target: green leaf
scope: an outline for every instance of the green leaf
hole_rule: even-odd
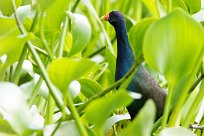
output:
[[[154,121],[156,113],[156,108],[154,102],[152,100],[148,100],[138,114],[131,124],[120,133],[119,136],[151,136],[151,131]]]
[[[13,9],[12,2],[11,0],[0,0],[0,9],[3,15],[8,16],[9,16],[13,13]],[[14,0],[15,2],[16,7],[19,7],[21,4],[22,0]]]
[[[105,135],[108,135],[108,131],[110,130],[112,126],[118,122],[125,120],[127,120],[131,119],[130,115],[129,114],[126,114],[122,115],[114,115],[107,120],[104,127],[104,131]]]
[[[26,41],[28,40],[29,36],[21,35],[19,36],[14,36],[0,37],[0,57],[3,56],[4,56],[5,60],[3,64],[0,65],[0,71],[3,70],[14,63],[18,60],[21,54],[23,48]]]
[[[192,120],[195,120],[196,116],[195,116],[199,109],[199,108],[201,105],[203,99],[204,93],[204,80],[203,80],[200,85],[200,89],[198,93],[195,95],[193,101],[192,99],[192,104],[190,108],[184,121],[183,126],[188,127]],[[203,116],[203,113],[201,113],[201,116]],[[193,111],[195,112],[192,112]]]
[[[52,82],[64,93],[68,90],[68,87],[71,81],[76,80],[82,77],[92,77],[95,72],[97,69],[97,65],[93,62],[87,59],[67,58],[60,58],[62,59],[57,59],[52,62],[48,68],[48,73]]]
[[[37,1],[39,4],[42,11],[48,10],[46,9],[50,6],[55,2],[57,1],[55,0],[37,0]]]
[[[1,23],[0,32],[0,36],[6,36],[11,35],[9,36],[14,35],[20,35],[20,32],[16,24],[16,21],[14,19],[8,18],[0,18],[0,25]]]
[[[95,100],[91,102],[85,110],[85,116],[89,122],[93,125],[94,125],[94,130],[95,130],[97,135],[103,135],[103,127],[106,121],[110,115],[116,108],[120,108],[121,107],[126,106],[132,102],[132,98],[131,97],[128,93],[121,90],[113,94],[108,95]]]
[[[83,78],[78,80],[81,86],[81,93],[87,98],[89,98],[95,95],[96,94],[97,94],[102,91],[102,86],[101,88],[100,84],[95,81],[90,79]]]
[[[80,134],[77,127],[75,122],[73,121],[65,121],[67,122],[62,122],[58,129],[57,130],[54,135],[57,136],[67,136],[69,134],[71,136],[80,136]],[[49,125],[45,127],[44,132],[44,136],[51,136],[52,133],[56,127],[56,125],[52,124],[53,125]]]
[[[44,9],[46,13],[45,22],[45,23],[50,31],[54,34],[58,33],[60,29],[60,25],[62,24],[63,19],[65,19],[66,13],[66,11],[69,5],[70,1],[71,0],[42,0],[42,3],[41,0],[39,0],[41,4],[40,4],[43,11]]]
[[[22,0],[22,4],[20,5],[31,5],[32,4],[32,0]]]
[[[153,17],[158,17],[159,15],[156,4],[157,3],[153,0],[142,0],[144,4],[147,8],[150,13]]]
[[[115,55],[115,53],[110,40],[106,31],[100,19],[99,18],[97,13],[93,6],[89,0],[81,0],[82,4],[83,3],[96,19],[100,25],[102,30],[105,37],[105,39],[107,43],[108,47],[111,52],[111,53]]]
[[[183,0],[186,4],[190,12],[190,14],[196,13],[196,12],[200,11],[201,7],[201,0]]]
[[[172,0],[172,7],[173,9],[176,8],[180,7],[181,8],[185,11],[188,12],[188,8],[183,0]],[[162,0],[160,1],[162,5],[163,5],[167,12],[168,8],[168,2],[170,1],[166,0]]]
[[[154,18],[146,18],[148,19],[144,19],[139,22],[130,29],[129,34],[129,40],[134,51],[135,55],[136,61],[143,60],[143,54],[142,49],[144,36],[146,32],[146,31],[153,22],[157,20]]]
[[[105,51],[106,58],[108,62],[108,67],[110,71],[113,76],[111,77],[114,78],[115,76],[116,62],[116,57],[111,51],[109,48],[106,48]]]
[[[125,15],[126,25],[127,32],[129,32],[129,31],[134,24],[136,24],[135,20],[129,16]]]
[[[70,89],[68,89],[70,94],[73,99],[77,97],[79,95],[81,88],[81,86],[79,82],[75,80],[70,83],[68,88]]]
[[[3,136],[17,136],[19,135],[13,134],[11,134],[0,132],[0,135]]]
[[[196,136],[193,132],[185,128],[181,127],[175,127],[173,128],[167,128],[161,131],[159,135],[160,136]]]
[[[71,30],[73,38],[73,43],[71,49],[69,53],[69,56],[75,55],[77,53],[81,51],[85,48],[89,41],[91,37],[91,27],[86,17],[86,16],[80,14],[76,14],[69,12],[69,15],[72,21]]]
[[[20,6],[16,11],[17,16],[18,16],[20,21],[23,22],[24,22],[25,19],[28,18],[31,13],[31,5],[27,5],[23,6]]]
[[[68,136],[66,135],[75,136],[81,136],[77,126],[74,120],[70,120],[72,121],[65,121],[60,124],[59,129],[58,127],[54,135],[52,136]],[[43,132],[43,136],[51,136],[52,132],[53,132],[57,125],[56,124],[53,124],[49,125],[45,127]],[[87,129],[88,135],[91,136],[95,136],[93,132],[88,128]]]
[[[174,85],[182,78],[192,74],[192,72],[201,62],[204,50],[204,40],[203,42],[204,32],[203,27],[192,18],[180,9],[178,9],[173,11],[165,17],[155,22],[150,26],[145,35],[143,49],[144,57],[148,65],[149,65],[156,70],[165,75],[169,85]]]
[[[42,129],[40,125],[44,125],[42,124],[37,124],[33,122],[37,119],[32,118],[32,115],[26,102],[25,97],[19,87],[12,83],[6,82],[0,82],[0,112],[3,116],[4,119],[8,121],[13,130],[17,133],[22,135],[31,132],[32,129]]]
[[[0,130],[0,135],[3,136],[3,134],[1,134],[1,132],[7,133],[7,135],[11,135],[16,133],[12,130],[12,129],[8,122],[4,119],[3,118],[0,114],[0,127],[1,129]]]

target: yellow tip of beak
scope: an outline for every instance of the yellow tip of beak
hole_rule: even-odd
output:
[[[110,14],[105,14],[107,15],[104,15],[99,19],[103,20],[108,21],[109,15]]]

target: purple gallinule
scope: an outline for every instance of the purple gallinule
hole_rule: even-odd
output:
[[[129,84],[127,88],[128,91],[130,91],[142,94],[142,98],[141,99],[137,99],[127,107],[127,108],[132,120],[143,106],[148,99],[152,99],[155,103],[157,109],[156,118],[157,120],[163,113],[164,106],[165,100],[165,98],[167,94],[157,83],[153,77],[144,69],[142,65],[140,65],[137,70],[135,74]],[[116,33],[117,43],[117,57],[116,64],[115,81],[119,80],[120,79],[128,72],[131,67],[135,62],[133,52],[129,43],[128,38],[126,27],[126,22],[124,17],[123,14],[118,11],[113,11],[108,14],[104,15],[102,18],[110,23],[114,28]]]

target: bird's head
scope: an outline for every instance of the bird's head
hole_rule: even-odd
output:
[[[125,19],[122,13],[118,11],[111,11],[111,12],[101,17],[101,19],[107,21],[112,25],[115,27],[118,25],[123,24],[125,23]]]

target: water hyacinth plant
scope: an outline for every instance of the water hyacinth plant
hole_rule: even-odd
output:
[[[203,0],[138,0],[132,1],[103,0],[0,0],[0,135],[9,136],[27,135],[46,136],[118,136],[197,136],[204,136],[204,64],[204,40],[203,15],[204,9]],[[129,86],[140,65],[146,70],[165,93],[165,101],[161,103],[164,108],[161,116],[157,117],[158,107],[154,99],[145,100],[143,105],[131,119],[129,107],[135,100],[139,101],[147,97],[141,92],[130,92]],[[118,66],[123,61],[128,64],[130,59],[126,56],[119,56],[118,45],[128,45],[120,41],[129,41],[134,61],[132,65],[119,71],[123,76],[116,80]],[[116,30],[109,24],[111,16],[105,16],[109,23],[104,22],[99,18],[105,14],[110,15],[110,11],[119,11],[124,17],[126,25]],[[118,30],[124,33],[125,40],[119,39]],[[136,87],[146,85],[146,81],[136,85]],[[116,61],[119,57],[124,59]]]

